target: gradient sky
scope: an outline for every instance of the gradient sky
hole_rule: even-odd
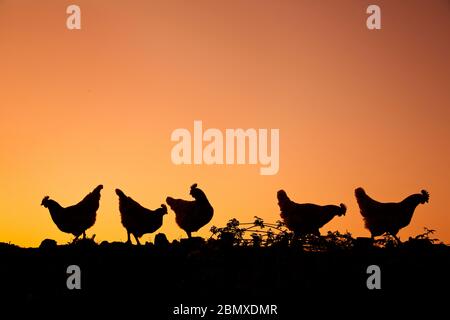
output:
[[[438,230],[436,237],[450,243],[449,197],[450,177],[450,2],[445,0],[399,1],[274,1],[124,1],[0,0],[0,241],[35,247],[46,237],[65,244],[74,237],[60,232],[53,223],[47,210],[39,205],[46,194],[65,206],[76,203],[98,184],[105,184],[96,225],[88,231],[88,235],[96,234],[96,240],[125,241],[126,232],[121,225],[115,188],[119,187],[144,206],[155,209],[169,196],[189,199],[189,186],[195,182],[205,191],[215,209],[215,217],[198,235],[207,236],[211,225],[222,226],[232,217],[249,222],[257,215],[272,223],[280,218],[275,192],[283,187],[294,201],[324,204],[348,204],[348,214],[342,218],[336,218],[322,230],[350,231],[356,236],[368,236],[352,192],[360,186],[379,201],[397,201],[424,188],[430,192],[430,203],[418,207],[410,225],[399,233],[402,239],[422,232],[424,226]],[[259,166],[175,166],[170,160],[170,133],[177,128],[192,128],[194,120],[202,120],[205,128],[280,128],[280,172],[274,176],[259,176]],[[82,9],[82,31],[66,30],[66,6],[77,3]],[[378,4],[382,10],[382,31],[369,31],[365,25],[368,4]],[[174,214],[170,210],[161,229],[171,239],[185,237],[185,233],[175,225]],[[143,241],[154,239],[147,234]]]

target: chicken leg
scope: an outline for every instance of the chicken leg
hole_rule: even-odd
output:
[[[134,234],[133,235],[137,243],[137,245],[141,245],[141,244],[138,237]]]

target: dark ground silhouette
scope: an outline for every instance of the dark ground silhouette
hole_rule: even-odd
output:
[[[450,248],[442,244],[435,244],[425,236],[407,241],[400,246],[393,246],[389,239],[380,247],[372,246],[369,239],[353,239],[337,233],[331,233],[326,237],[320,237],[318,241],[331,241],[335,246],[321,246],[319,251],[298,243],[289,245],[280,241],[270,246],[260,246],[255,242],[251,245],[237,245],[225,237],[206,241],[200,238],[193,238],[169,243],[163,234],[158,235],[154,244],[138,246],[117,242],[96,244],[91,239],[79,240],[69,245],[57,246],[53,240],[45,240],[39,248],[24,249],[8,244],[0,244],[1,300],[4,306],[17,303],[26,308],[61,306],[68,308],[74,312],[93,307],[99,310],[112,310],[112,306],[132,310],[144,310],[148,316],[158,314],[157,319],[200,319],[193,317],[171,317],[172,308],[182,303],[195,305],[240,304],[278,304],[280,314],[275,317],[256,317],[260,319],[293,319],[312,313],[342,317],[362,307],[372,314],[389,315],[403,315],[414,308],[420,308],[429,312],[436,310],[432,303],[447,298],[449,288]],[[66,267],[74,264],[80,266],[82,273],[82,290],[68,290],[66,286]],[[381,290],[368,290],[366,285],[368,265],[379,265],[382,271]],[[207,319],[239,319],[243,318],[209,314]],[[393,306],[397,307],[386,313],[382,311]],[[226,229],[215,233],[231,234]],[[311,244],[312,240],[303,240]]]

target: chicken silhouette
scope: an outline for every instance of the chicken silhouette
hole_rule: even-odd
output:
[[[119,198],[119,208],[121,215],[121,220],[122,224],[127,231],[127,243],[131,243],[130,234],[133,235],[138,245],[140,245],[139,238],[148,233],[152,233],[158,230],[163,225],[163,217],[167,212],[167,208],[165,204],[161,204],[161,207],[155,210],[151,210],[144,207],[130,197],[125,195],[119,188],[115,190]]]
[[[385,233],[390,233],[400,244],[400,240],[397,236],[399,230],[409,225],[415,210],[418,205],[429,201],[429,194],[426,190],[422,190],[420,194],[414,194],[409,196],[399,203],[382,203],[372,199],[368,196],[363,188],[356,188],[355,194],[360,210],[365,222],[365,226],[371,233],[371,237],[382,235]]]
[[[197,231],[211,221],[214,211],[205,194],[202,190],[197,187],[197,184],[192,184],[190,191],[190,195],[196,200],[192,201],[189,201],[181,199],[175,199],[171,197],[166,197],[166,202],[175,213],[176,217],[176,222],[180,228],[184,230],[187,234],[188,238],[191,238],[191,233]]]
[[[90,193],[83,198],[78,204],[64,208],[58,203],[47,196],[43,198],[41,205],[49,210],[52,219],[61,232],[70,233],[74,235],[76,240],[82,233],[84,238],[86,238],[85,231],[94,225],[96,220],[96,213],[99,207],[99,203],[101,195],[100,193],[104,185],[99,185]]]
[[[340,206],[332,205],[327,205],[323,206],[314,204],[307,203],[299,204],[291,201],[284,190],[279,190],[277,194],[278,202],[281,211],[280,215],[287,227],[297,236],[309,234],[313,234],[320,235],[319,229],[332,220],[336,215],[339,216],[345,215],[346,211],[346,206],[341,203]]]

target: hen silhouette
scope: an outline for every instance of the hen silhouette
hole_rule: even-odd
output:
[[[360,210],[365,222],[365,226],[371,233],[372,238],[387,233],[391,234],[399,243],[400,241],[396,234],[400,231],[399,230],[409,225],[415,210],[419,204],[423,204],[429,201],[429,194],[426,190],[422,190],[420,194],[414,194],[409,196],[402,201],[397,203],[382,203],[375,200],[368,196],[363,188],[360,187],[355,190],[355,194]]]
[[[281,211],[280,215],[288,228],[295,233],[296,236],[308,234],[313,234],[320,235],[319,229],[332,220],[336,216],[341,216],[346,214],[346,206],[341,203],[340,206],[332,205],[327,205],[323,206],[315,204],[307,203],[299,204],[291,201],[284,190],[279,190],[277,194],[278,202]]]
[[[171,197],[166,197],[166,202],[175,213],[176,217],[176,222],[180,228],[184,230],[187,234],[188,238],[191,238],[191,233],[197,231],[211,221],[214,211],[205,194],[202,190],[197,187],[197,184],[192,184],[190,191],[190,195],[196,200],[191,201],[180,199],[175,199]]]
[[[76,240],[82,233],[84,238],[86,238],[85,231],[94,225],[96,220],[96,213],[99,207],[99,203],[101,195],[100,193],[104,185],[99,185],[90,193],[83,198],[78,204],[64,208],[54,200],[50,199],[49,196],[44,197],[40,204],[49,210],[52,219],[61,232],[70,233],[74,235]]]
[[[161,207],[155,210],[151,210],[144,207],[130,197],[125,195],[119,188],[115,190],[119,198],[119,208],[121,215],[121,220],[122,224],[127,231],[128,238],[127,243],[131,243],[130,234],[133,235],[138,245],[140,245],[139,238],[148,233],[152,233],[158,230],[163,225],[163,217],[167,212],[167,208],[165,204],[161,204]]]

